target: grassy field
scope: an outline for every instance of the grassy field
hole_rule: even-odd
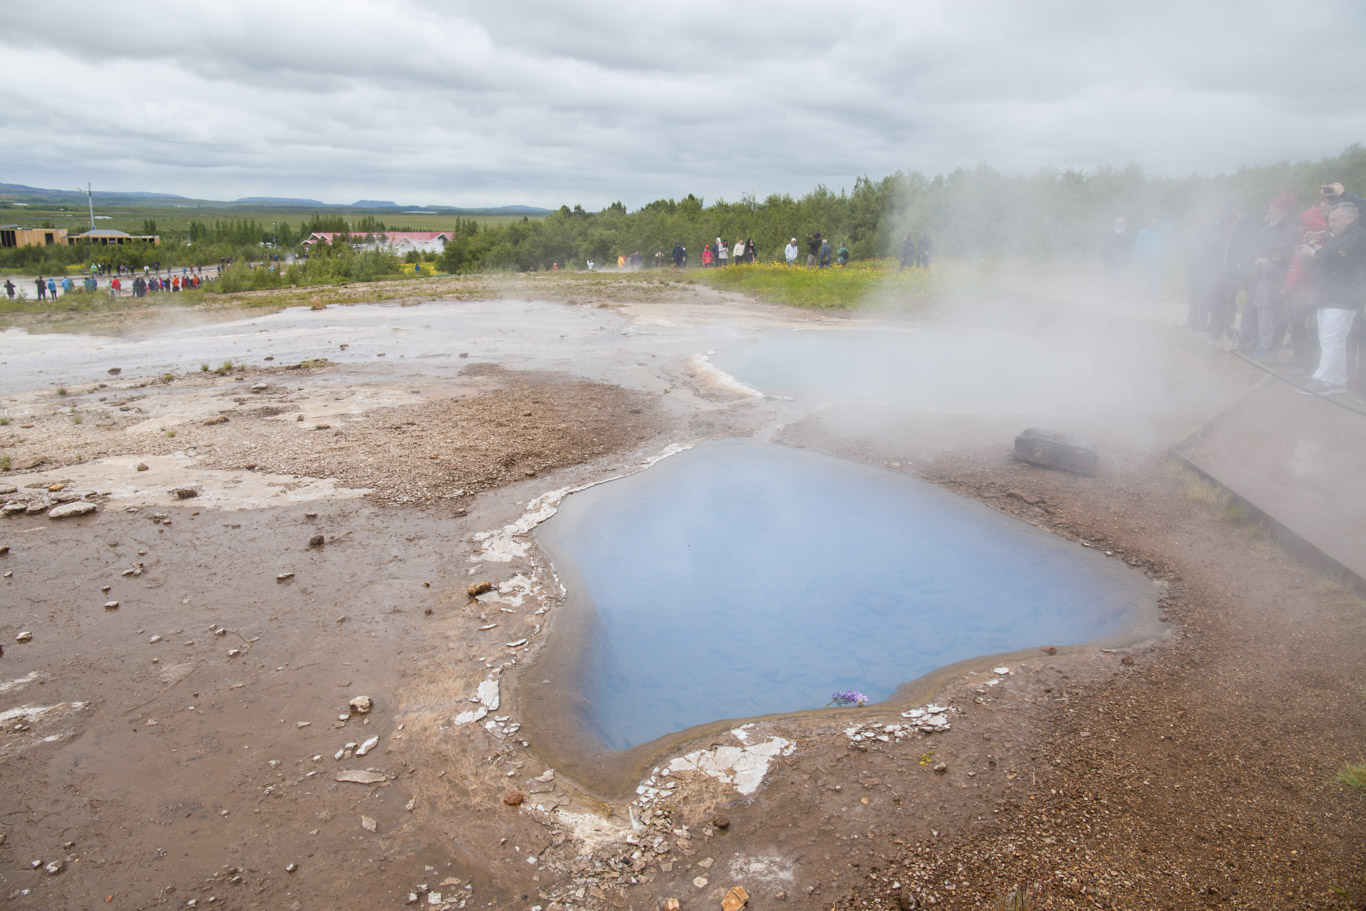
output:
[[[921,269],[900,269],[897,260],[883,259],[817,269],[777,264],[759,264],[692,270],[685,273],[690,279],[723,289],[742,292],[762,299],[791,306],[841,310],[869,306],[913,306],[931,299],[940,285],[939,273]]]
[[[152,294],[137,300],[127,292],[115,299],[103,288],[94,294],[78,291],[49,302],[31,298],[10,302],[0,296],[0,328],[21,328],[29,332],[103,332],[117,334],[181,314],[227,319],[248,312],[273,311],[300,306],[318,309],[331,305],[509,297],[582,303],[611,301],[632,302],[670,299],[691,284],[705,284],[792,306],[845,310],[889,308],[912,311],[930,302],[942,281],[938,274],[919,270],[898,270],[893,260],[817,270],[771,265],[729,267],[725,269],[647,270],[636,272],[574,272],[456,275],[430,274],[430,262],[416,275],[411,264],[404,264],[401,276],[390,279],[227,293],[199,291]]]

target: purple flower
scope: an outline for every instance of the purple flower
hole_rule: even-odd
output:
[[[840,692],[833,694],[832,699],[833,704],[842,706],[849,705],[854,705],[863,706],[869,702],[868,697],[859,691],[855,690]]]

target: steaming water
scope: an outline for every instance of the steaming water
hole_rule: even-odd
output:
[[[1115,636],[1153,613],[1153,584],[1114,560],[923,482],[848,461],[762,443],[726,441],[701,445],[637,475],[573,495],[536,534],[570,587],[571,602],[559,628],[576,630],[573,680],[550,680],[550,689],[576,691],[569,703],[588,707],[582,720],[609,748],[624,749],[707,721],[821,707],[837,691],[858,689],[874,700],[886,699],[900,684],[962,659],[1039,646],[1079,643]]]

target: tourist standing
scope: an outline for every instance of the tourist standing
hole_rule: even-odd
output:
[[[1320,361],[1305,394],[1338,394],[1345,392],[1347,383],[1347,341],[1354,321],[1366,295],[1366,229],[1360,225],[1360,210],[1349,201],[1334,206],[1328,217],[1329,234],[1322,247],[1315,249],[1309,245],[1300,246],[1299,252],[1313,281],[1312,300],[1317,311],[1320,348]]]
[[[799,253],[799,249],[797,245],[797,240],[794,236],[784,249],[784,254],[786,265],[790,267],[795,265]]]

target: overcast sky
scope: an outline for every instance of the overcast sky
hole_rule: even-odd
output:
[[[288,195],[345,204],[365,197],[404,204],[602,206],[619,199],[633,209],[655,199],[696,193],[707,200],[852,187],[855,177],[915,169],[929,175],[983,162],[1010,171],[1138,163],[1156,174],[1212,173],[1270,160],[1326,157],[1366,137],[1366,2],[1044,2],[1019,0],[786,3],[692,0],[672,4],[325,0],[231,0],[215,3],[10,1],[0,4],[0,99],[5,119],[0,181],[46,187],[162,191],[209,199]]]

